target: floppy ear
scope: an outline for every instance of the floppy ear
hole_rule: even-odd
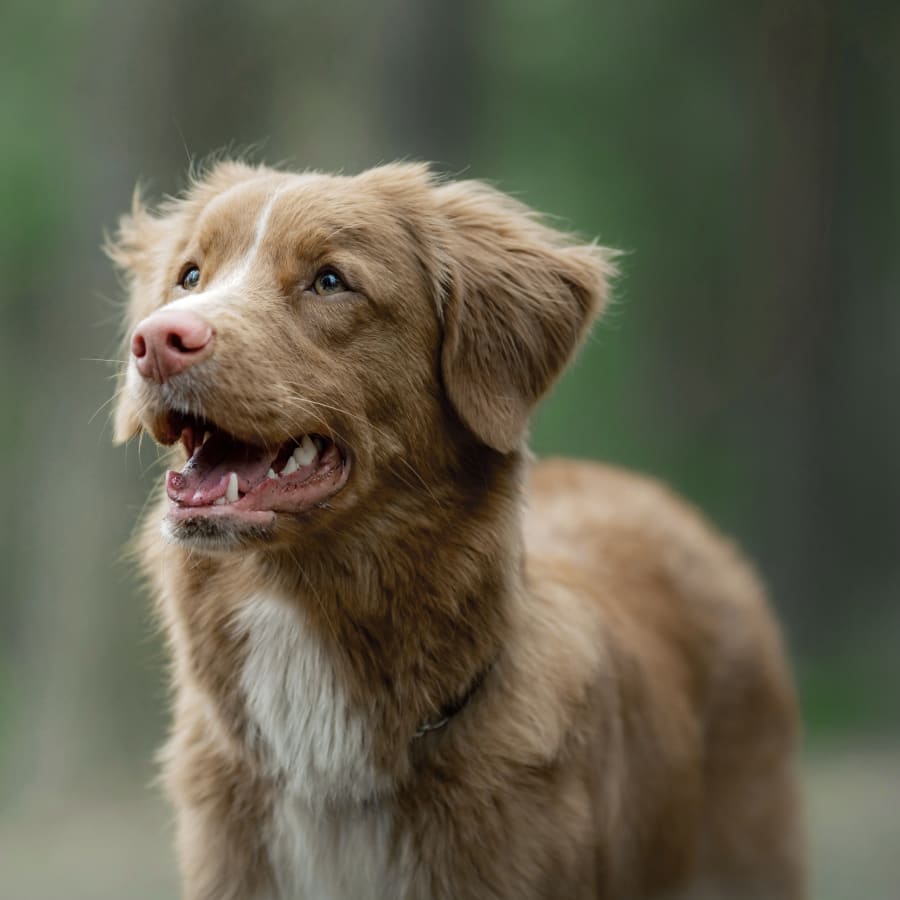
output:
[[[586,335],[606,299],[608,280],[614,272],[611,253],[597,246],[578,244],[565,234],[543,225],[533,211],[502,193],[477,182],[455,182],[434,189],[447,224],[443,317],[444,333],[441,366],[446,391],[459,417],[481,441],[504,454],[520,445],[531,410],[559,376]]]

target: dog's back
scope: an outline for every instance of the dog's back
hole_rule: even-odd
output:
[[[712,530],[693,509],[656,482],[612,467],[552,459],[533,466],[530,476],[525,531],[529,562],[535,581],[565,577],[581,585],[596,601],[605,666],[599,677],[613,683],[618,708],[606,710],[607,721],[618,718],[614,735],[597,765],[615,773],[619,797],[604,777],[596,800],[601,818],[619,815],[632,844],[603,864],[616,896],[643,896],[686,878],[690,897],[719,896],[773,900],[803,896],[802,836],[795,768],[797,717],[794,693],[777,630],[756,577],[735,548]],[[642,861],[636,868],[614,866],[615,858]]]

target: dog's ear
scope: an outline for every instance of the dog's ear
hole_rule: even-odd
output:
[[[459,417],[480,440],[502,453],[510,452],[521,443],[531,410],[563,371],[605,303],[608,281],[614,271],[611,253],[597,246],[578,244],[570,236],[544,225],[533,211],[500,192],[478,182],[454,182],[434,188],[447,227],[442,265],[444,336],[441,363],[445,389]]]
[[[150,212],[142,199],[140,188],[138,186],[133,193],[131,211],[120,216],[115,234],[106,238],[103,247],[104,252],[126,279],[130,288],[137,279],[147,278],[152,275],[155,248],[160,244],[164,234],[164,221]]]
[[[143,202],[139,187],[135,190],[130,211],[120,217],[115,233],[106,239],[102,248],[123,276],[128,300],[122,335],[124,358],[129,356],[128,342],[136,325],[157,308],[164,293],[172,257],[191,222],[211,199],[234,185],[258,173],[258,169],[241,161],[218,161],[192,176],[190,186],[182,196],[168,200],[152,210]],[[126,386],[124,372],[119,380],[113,414],[113,441],[122,444],[140,431],[138,410]]]

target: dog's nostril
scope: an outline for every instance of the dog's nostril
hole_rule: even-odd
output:
[[[167,336],[167,340],[166,342],[169,347],[176,350],[177,352],[184,353],[190,352],[192,348],[186,346],[181,335],[171,331]]]
[[[147,346],[144,337],[140,334],[134,334],[131,344],[131,353],[137,358],[143,358],[147,353]]]

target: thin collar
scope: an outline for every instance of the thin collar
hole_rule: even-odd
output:
[[[413,740],[418,739],[431,732],[441,729],[455,716],[462,711],[483,684],[494,665],[496,659],[491,659],[489,663],[478,673],[462,695],[444,706],[437,717],[431,720],[427,720],[419,726],[413,736]]]

